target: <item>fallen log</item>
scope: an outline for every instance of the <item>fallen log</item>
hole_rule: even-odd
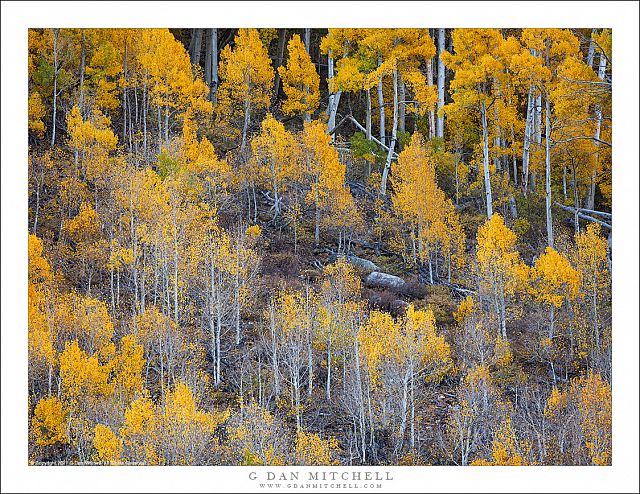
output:
[[[555,203],[557,206],[564,210],[572,213],[582,219],[594,222],[602,226],[611,230],[612,229],[612,225],[593,217],[586,214],[582,213],[580,208],[577,209],[572,207],[566,206],[560,203],[556,202]],[[605,215],[609,214],[609,218],[612,216],[608,213],[597,212],[590,210],[594,214],[598,214]]]

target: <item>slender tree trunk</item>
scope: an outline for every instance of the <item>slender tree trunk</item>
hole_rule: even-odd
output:
[[[218,77],[218,28],[211,28],[207,30],[208,34],[207,36],[205,68],[205,79],[210,89],[209,98],[212,102],[216,103],[216,97],[215,97],[219,82]]]
[[[200,62],[200,57],[202,44],[203,28],[196,28],[192,30],[192,34],[189,47],[189,54],[192,65],[198,65]]]
[[[380,130],[379,132],[380,136],[380,142],[386,145],[385,117],[384,101],[383,88],[383,81],[382,76],[379,76],[378,81],[378,98]],[[378,68],[382,63],[382,57],[380,54],[378,57]]]
[[[488,138],[488,127],[487,122],[486,107],[484,101],[481,104],[481,115],[483,130],[483,164],[484,178],[485,192],[487,211],[487,215],[489,219],[491,218],[493,213],[492,198],[492,193],[490,179],[489,161]]]
[[[514,185],[517,186],[518,184],[518,174],[517,161],[515,147],[515,134],[513,125],[511,125],[511,135],[512,157],[512,169]]]
[[[550,147],[550,106],[549,95],[546,95],[545,100],[545,186],[546,194],[545,194],[547,238],[549,247],[553,247],[554,243],[551,204],[552,199],[551,194],[551,170]]]
[[[274,393],[277,398],[280,393],[279,379],[278,358],[277,346],[276,333],[275,314],[275,310],[274,301],[272,301],[270,307],[270,325],[272,345],[272,350],[274,382]]]
[[[579,202],[576,171],[575,161],[572,164],[572,182],[574,197],[574,217],[575,235],[579,234],[580,230],[579,223],[579,215],[578,217],[579,209]]]
[[[57,108],[57,86],[58,64],[58,43],[59,29],[55,28],[57,29],[53,29],[53,46],[54,68],[53,81],[54,85],[53,90],[53,100],[52,123],[52,127],[51,148],[53,148],[55,144],[56,132]]]
[[[212,51],[211,58],[212,56],[211,85],[211,99],[215,104],[216,100],[216,93],[219,85],[218,62],[218,28],[211,28],[212,47]]]
[[[318,189],[316,186],[315,199],[315,232],[314,239],[316,248],[320,242],[320,222],[321,216],[320,218],[319,196]]]
[[[333,92],[333,88],[331,87],[331,83],[329,83],[329,99],[327,111],[328,115],[327,132],[333,132],[336,124],[335,122],[341,94],[340,90]],[[331,49],[329,49],[328,58],[328,79],[334,78],[334,61]],[[335,139],[335,134],[331,134],[332,143]]]
[[[430,139],[436,136],[436,124],[435,113],[431,108],[428,113],[429,129],[429,139]],[[429,87],[433,86],[433,60],[429,60],[426,64],[426,72],[427,83]]]
[[[211,87],[211,79],[212,65],[213,55],[212,57],[213,49],[212,38],[211,34],[212,29],[206,29],[205,36],[205,59],[204,76],[205,82],[210,89]]]
[[[410,392],[411,414],[411,425],[410,423],[411,429],[410,441],[411,451],[415,450],[415,410],[414,387],[414,369],[412,363],[411,367],[410,384]]]
[[[522,163],[523,161],[522,170],[522,184],[523,192],[526,198],[529,180],[529,162],[531,138],[531,130],[533,126],[534,116],[533,105],[534,99],[532,86],[530,86],[528,94],[526,120],[525,124],[524,137],[523,154]]]
[[[436,137],[443,138],[444,136],[444,117],[441,113],[441,110],[444,105],[445,97],[445,66],[441,56],[445,48],[445,29],[441,27],[438,31],[438,52],[437,56],[438,58],[437,86],[438,96],[437,109],[438,113],[436,125]]]
[[[148,153],[147,134],[147,123],[148,101],[147,80],[148,74],[145,78],[143,93],[143,150],[145,163],[147,160]]]
[[[310,54],[311,33],[311,28],[305,28],[304,31],[304,42],[305,48],[308,54]]]
[[[371,141],[372,131],[372,108],[371,95],[370,88],[367,87],[366,92],[366,99],[367,103],[366,114],[366,120],[365,124],[366,126],[366,130],[365,134],[367,139]]]
[[[538,149],[542,148],[542,93],[540,92],[536,95],[535,108],[535,141]],[[536,175],[535,170],[531,176],[531,187],[532,191],[536,191]]]
[[[276,62],[274,69],[275,71],[275,78],[274,87],[273,98],[272,102],[274,103],[278,100],[278,96],[280,83],[280,75],[277,69],[282,65],[284,57],[284,51],[286,42],[287,30],[286,28],[282,29],[279,29],[278,44],[278,50]]]
[[[331,342],[329,341],[327,352],[327,376],[326,391],[326,395],[327,401],[331,401],[331,375],[332,353]]]
[[[250,102],[248,98],[246,98],[244,104],[244,117],[242,133],[242,137],[240,149],[241,153],[245,149],[246,145],[246,141],[248,129],[250,121]]]
[[[601,105],[596,105],[595,112],[596,110],[596,120],[595,143],[596,148],[594,169],[592,170],[590,183],[587,200],[587,209],[594,209],[595,205],[595,195],[597,183],[597,173],[599,158],[599,143],[596,139],[600,139],[602,122],[603,118]],[[598,76],[600,80],[604,80],[606,72],[606,57],[601,53],[598,68]]]
[[[592,31],[590,40],[589,45],[588,53],[586,62],[589,67],[592,67],[593,65],[595,50],[595,45],[593,41],[593,37],[596,33],[595,27]]]
[[[398,130],[403,133],[405,132],[406,110],[406,102],[405,104],[406,95],[405,84],[400,74],[398,76],[399,81],[398,85],[399,101],[399,115]]]
[[[393,89],[394,93],[393,114],[393,120],[391,141],[389,146],[389,150],[382,176],[380,191],[380,195],[386,195],[386,191],[388,176],[397,139],[398,115],[398,73],[397,68],[394,68],[393,75]]]
[[[84,30],[82,30],[81,53],[81,59],[79,79],[80,79],[79,96],[79,100],[78,105],[81,115],[83,115],[84,96],[84,92],[83,88],[84,84],[85,69],[86,49],[85,35]],[[125,70],[125,79],[126,77],[126,68]]]

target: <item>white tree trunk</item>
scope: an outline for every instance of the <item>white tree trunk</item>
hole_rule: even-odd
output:
[[[587,209],[594,209],[595,205],[595,198],[597,175],[597,170],[599,155],[598,150],[600,145],[598,141],[600,139],[602,122],[603,118],[601,105],[596,105],[595,109],[596,113],[596,130],[594,135],[596,148],[595,161],[596,165],[592,171],[588,193],[587,202]],[[600,80],[604,80],[606,72],[606,57],[601,53],[598,68],[598,76]]]
[[[218,67],[218,29],[213,27],[210,31],[211,47],[211,51],[209,55],[210,59],[211,68],[210,77],[210,100],[215,103],[216,101],[216,92],[219,84]]]
[[[339,90],[335,92],[329,92],[329,100],[327,110],[328,117],[327,130],[331,135],[332,143],[335,139],[335,134],[333,133],[336,123],[336,117],[340,99],[341,91]],[[334,78],[334,61],[331,50],[330,48],[328,55],[328,79]]]
[[[445,49],[445,29],[441,27],[438,31],[437,78],[437,85],[438,97],[437,108],[438,112],[436,124],[436,137],[443,138],[444,136],[444,116],[440,113],[445,101],[445,66],[441,56]]]
[[[386,195],[386,191],[388,176],[393,156],[397,138],[398,116],[398,73],[397,68],[394,68],[393,75],[393,89],[394,93],[393,112],[393,120],[391,141],[389,146],[389,150],[382,176],[380,191],[380,195]]]
[[[58,63],[58,39],[59,29],[53,29],[53,46],[54,68],[53,83],[54,81],[53,94],[53,102],[52,123],[52,127],[51,148],[55,145],[56,130],[57,108],[57,85]]]
[[[385,112],[384,105],[383,84],[382,75],[378,79],[378,96],[379,114],[380,130],[379,128],[380,142],[386,145],[385,130]],[[382,63],[382,58],[379,54],[378,59],[378,68]]]
[[[548,245],[552,248],[554,243],[551,204],[551,171],[550,148],[550,106],[549,95],[546,95],[545,100],[545,189],[546,221]]]
[[[483,130],[483,165],[484,179],[487,213],[488,218],[490,219],[493,213],[492,200],[492,195],[490,179],[489,161],[488,138],[488,128],[485,102],[481,102],[481,115]]]

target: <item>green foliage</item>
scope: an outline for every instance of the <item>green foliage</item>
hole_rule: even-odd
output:
[[[179,163],[165,151],[164,151],[158,155],[157,160],[158,175],[164,180],[164,179],[177,173],[180,168]]]
[[[355,132],[350,139],[350,147],[353,158],[359,158],[374,162],[379,162],[384,159],[384,154],[382,149],[373,141],[366,139],[366,136],[364,132]]]

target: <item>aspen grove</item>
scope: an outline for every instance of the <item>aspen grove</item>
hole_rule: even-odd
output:
[[[220,465],[611,465],[612,55],[610,29],[70,29],[29,29],[28,74],[28,357],[29,461],[71,464]]]

